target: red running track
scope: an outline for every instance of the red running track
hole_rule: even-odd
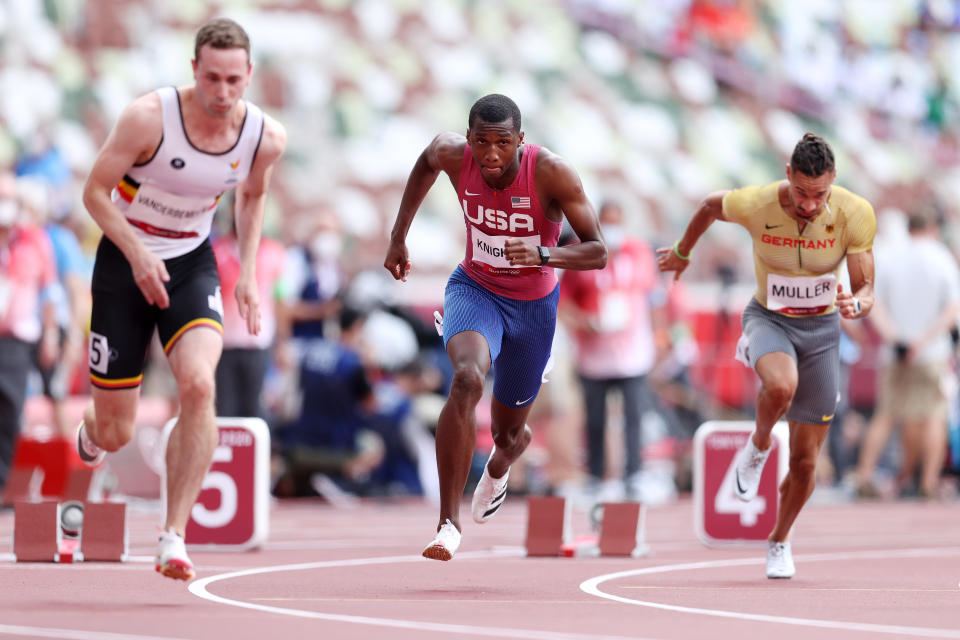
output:
[[[436,509],[418,502],[364,502],[356,509],[338,509],[314,501],[280,502],[272,507],[270,540],[261,550],[243,553],[193,552],[199,577],[188,585],[159,577],[151,563],[158,513],[143,507],[129,509],[132,562],[121,564],[14,564],[6,556],[0,562],[0,637],[116,640],[232,638],[257,640],[316,639],[512,638],[538,640],[760,638],[829,640],[835,638],[960,638],[960,509],[958,504],[909,502],[808,505],[792,537],[798,576],[791,580],[769,581],[763,576],[763,548],[708,549],[695,539],[691,501],[648,510],[646,535],[653,554],[639,559],[589,558],[527,559],[520,554],[525,530],[525,500],[512,496],[497,517],[482,526],[466,521],[462,549],[448,564],[419,558],[420,549],[432,538]],[[0,511],[0,551],[9,550],[14,514]],[[577,511],[573,523],[578,533],[590,533],[586,514]]]

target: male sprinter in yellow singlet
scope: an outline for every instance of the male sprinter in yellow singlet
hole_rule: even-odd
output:
[[[177,382],[181,412],[167,447],[166,519],[156,555],[156,570],[170,578],[189,580],[195,573],[183,542],[184,530],[218,441],[214,407],[214,375],[222,349],[222,305],[216,261],[208,238],[219,198],[228,190],[236,189],[236,227],[242,267],[234,296],[251,335],[260,332],[256,263],[265,199],[272,168],[285,147],[286,135],[282,126],[242,97],[252,73],[249,38],[241,26],[229,19],[213,19],[199,30],[195,39],[194,86],[166,87],[136,99],[123,111],[97,158],[84,188],[84,204],[104,234],[98,248],[92,281],[92,310],[89,361],[93,400],[78,431],[78,454],[88,464],[97,465],[107,452],[115,451],[132,439],[145,354],[156,327]]]
[[[872,246],[877,222],[871,205],[864,199],[834,184],[836,173],[833,152],[823,139],[809,132],[797,143],[786,169],[786,180],[766,185],[712,193],[699,206],[681,238],[671,247],[657,249],[659,270],[676,272],[676,279],[687,268],[695,242],[715,220],[735,222],[747,228],[753,239],[757,291],[743,313],[740,358],[754,368],[760,379],[755,430],[737,460],[734,492],[744,502],[756,498],[763,466],[770,451],[772,426],[785,415],[789,424],[790,469],[780,488],[781,497],[776,526],[768,538],[767,578],[791,578],[795,572],[788,536],[796,517],[815,488],[814,471],[818,454],[834,415],[839,389],[839,314],[850,320],[867,316],[874,303],[874,265]],[[852,291],[844,291],[837,276],[845,256]]]

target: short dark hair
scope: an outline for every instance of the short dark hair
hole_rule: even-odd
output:
[[[519,108],[513,100],[503,94],[489,94],[476,101],[469,112],[468,127],[473,128],[474,124],[478,119],[484,122],[493,124],[503,122],[512,118],[513,129],[519,133],[521,129],[521,116]]]
[[[790,160],[791,169],[813,178],[835,170],[835,161],[833,152],[828,143],[821,137],[813,133],[807,132],[795,147]]]
[[[203,25],[196,34],[194,59],[199,61],[201,48],[208,44],[214,48],[222,49],[241,48],[246,51],[249,63],[250,53],[250,42],[248,34],[237,22],[228,18],[215,18]]]

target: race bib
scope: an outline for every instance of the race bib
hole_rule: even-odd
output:
[[[472,252],[472,261],[488,272],[498,274],[512,274],[524,269],[538,269],[540,266],[511,265],[505,256],[505,243],[508,238],[514,237],[534,246],[540,245],[540,234],[525,237],[505,236],[490,236],[473,226],[471,230]]]
[[[141,237],[149,248],[162,258],[178,254],[178,249],[182,252],[183,245],[198,246],[209,234],[218,199],[214,197],[188,197],[171,194],[149,183],[144,183],[138,189],[125,213],[129,223],[142,233]]]
[[[796,315],[811,315],[824,312],[834,302],[837,291],[837,280],[835,274],[831,273],[819,276],[809,277],[798,276],[794,277],[774,274],[767,274],[767,306],[769,310]]]

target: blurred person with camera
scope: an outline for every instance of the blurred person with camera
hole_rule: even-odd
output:
[[[738,455],[735,471],[734,494],[746,502],[757,496],[761,474],[772,445],[771,432],[778,419],[785,416],[789,425],[790,468],[780,487],[780,500],[776,524],[768,539],[766,571],[767,578],[791,578],[796,572],[788,539],[793,523],[814,489],[816,460],[836,411],[840,373],[840,318],[864,318],[873,306],[874,263],[872,249],[877,222],[872,206],[863,198],[835,184],[836,170],[832,148],[819,136],[808,132],[796,145],[786,168],[786,181],[711,193],[702,201],[681,238],[672,246],[657,249],[660,271],[674,271],[677,279],[689,265],[695,243],[714,221],[734,222],[746,228],[752,236],[757,290],[742,315],[743,334],[738,349],[738,358],[753,368],[760,380],[754,432]],[[838,275],[844,257],[851,281],[850,292],[839,283]]]
[[[874,472],[894,425],[901,424],[902,457],[897,480],[898,491],[907,492],[918,464],[920,468],[918,495],[928,498],[935,497],[946,453],[948,394],[945,384],[952,376],[950,369],[953,348],[950,334],[960,315],[960,270],[954,257],[938,237],[937,222],[933,211],[922,209],[908,215],[908,239],[884,252],[878,267],[877,304],[870,320],[884,341],[883,367],[877,390],[877,407],[862,442],[856,473],[857,490],[860,497],[877,497],[881,494],[873,484]]]
[[[528,446],[533,434],[525,422],[539,391],[555,331],[559,290],[555,269],[601,269],[606,261],[606,250],[596,215],[572,166],[548,149],[524,143],[520,112],[515,102],[502,94],[491,94],[478,99],[469,112],[466,136],[449,132],[438,134],[420,155],[411,172],[403,194],[384,265],[396,280],[406,281],[412,267],[406,247],[406,235],[425,196],[441,172],[446,174],[459,199],[467,232],[466,256],[449,279],[445,292],[442,331],[446,350],[455,372],[435,435],[440,489],[440,515],[435,537],[422,552],[426,558],[449,561],[461,542],[460,506],[476,442],[476,408],[482,396],[487,372],[494,367],[491,428],[495,445],[472,498],[472,518],[480,524],[494,515],[505,499],[510,466]],[[582,242],[558,248],[561,224],[565,217]]]
[[[93,293],[89,359],[92,399],[78,430],[78,453],[87,464],[98,465],[106,453],[118,450],[133,438],[145,354],[156,327],[177,384],[181,413],[169,439],[166,456],[166,512],[155,563],[156,570],[168,578],[190,580],[195,574],[182,537],[218,440],[214,406],[215,370],[222,351],[223,306],[217,270],[209,236],[217,204],[225,192],[236,189],[235,218],[241,268],[234,295],[248,332],[256,336],[261,328],[256,262],[266,196],[273,167],[285,148],[286,135],[283,127],[242,96],[251,79],[250,41],[242,27],[230,19],[209,20],[196,34],[192,65],[195,84],[183,87],[166,87],[137,98],[123,111],[97,157],[84,188],[84,204],[104,234],[97,251],[92,286]]]

